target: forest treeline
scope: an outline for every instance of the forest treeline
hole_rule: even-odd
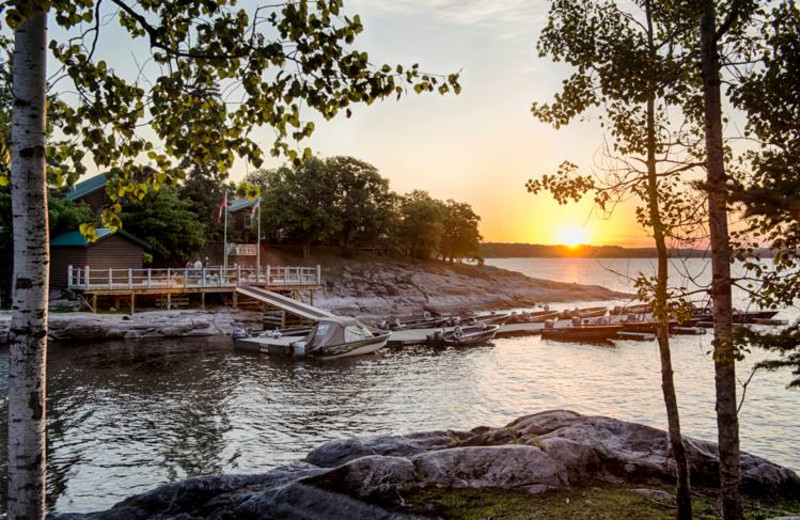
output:
[[[480,250],[482,258],[627,258],[657,258],[657,252],[655,248],[649,247],[641,247],[633,248],[611,245],[599,246],[581,245],[576,247],[561,245],[551,245],[520,243],[499,243],[490,242],[481,244]],[[670,256],[677,259],[690,258],[708,258],[709,253],[707,249],[691,248],[670,249]],[[770,250],[765,249],[759,249],[753,253],[764,257],[771,256]]]

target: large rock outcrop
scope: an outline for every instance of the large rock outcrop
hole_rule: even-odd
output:
[[[447,431],[331,441],[312,451],[305,460],[263,474],[199,477],[171,484],[126,500],[103,513],[54,515],[59,520],[102,520],[267,518],[347,520],[358,518],[388,520],[408,520],[415,517],[403,511],[403,495],[411,490],[429,488],[500,488],[532,493],[568,486],[582,486],[600,482],[622,485],[672,485],[674,462],[670,456],[667,434],[662,430],[605,417],[583,416],[569,411],[557,410],[522,417],[501,428],[480,427],[469,432]],[[757,495],[796,496],[800,493],[800,478],[793,472],[754,455],[742,454],[744,492]],[[716,445],[707,442],[689,441],[687,445],[694,487],[712,489],[717,485]]]
[[[187,310],[161,311],[145,312],[131,315],[117,314],[96,314],[83,312],[63,313],[50,313],[49,318],[49,337],[54,340],[94,340],[145,339],[202,336],[206,336],[230,333],[233,324],[237,322],[244,323],[251,327],[262,325],[263,318],[260,313],[231,309],[221,309],[217,311]],[[0,316],[0,343],[6,341],[10,319],[10,313],[5,313]]]

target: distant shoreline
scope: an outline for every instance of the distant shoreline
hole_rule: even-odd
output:
[[[606,259],[623,258],[627,259],[640,258],[653,258],[657,256],[655,248],[628,248],[620,246],[600,246],[582,245],[578,246],[550,245],[519,243],[490,243],[481,243],[481,254],[485,259],[494,258],[601,258]],[[670,257],[682,259],[689,258],[710,258],[708,249],[670,249]],[[760,249],[755,252],[761,257],[767,257],[771,256],[768,249]]]

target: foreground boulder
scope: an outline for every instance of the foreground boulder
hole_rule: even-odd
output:
[[[480,427],[469,432],[441,431],[408,435],[350,439],[329,442],[312,451],[305,460],[258,475],[241,475],[198,477],[171,484],[125,500],[103,513],[55,515],[59,520],[110,520],[230,518],[343,519],[409,520],[416,517],[403,512],[403,493],[426,488],[498,488],[533,493],[570,486],[584,486],[601,482],[622,485],[673,485],[674,461],[670,455],[667,434],[662,430],[600,416],[584,416],[560,409],[522,417],[501,428]],[[755,456],[742,453],[743,491],[754,496],[799,496],[800,478],[792,471]],[[712,492],[718,486],[716,444],[690,440],[686,442],[694,487]]]

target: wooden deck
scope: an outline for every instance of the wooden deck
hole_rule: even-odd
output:
[[[97,297],[123,297],[129,299],[131,312],[134,312],[136,296],[149,296],[164,297],[166,308],[171,308],[173,296],[199,294],[204,307],[206,294],[230,294],[236,307],[238,302],[237,288],[248,286],[260,287],[275,292],[289,293],[293,298],[298,298],[301,291],[309,291],[313,303],[313,291],[322,284],[321,267],[266,266],[260,269],[236,267],[208,267],[200,269],[189,268],[139,269],[106,269],[68,266],[68,289],[84,296],[93,310],[97,310]]]

